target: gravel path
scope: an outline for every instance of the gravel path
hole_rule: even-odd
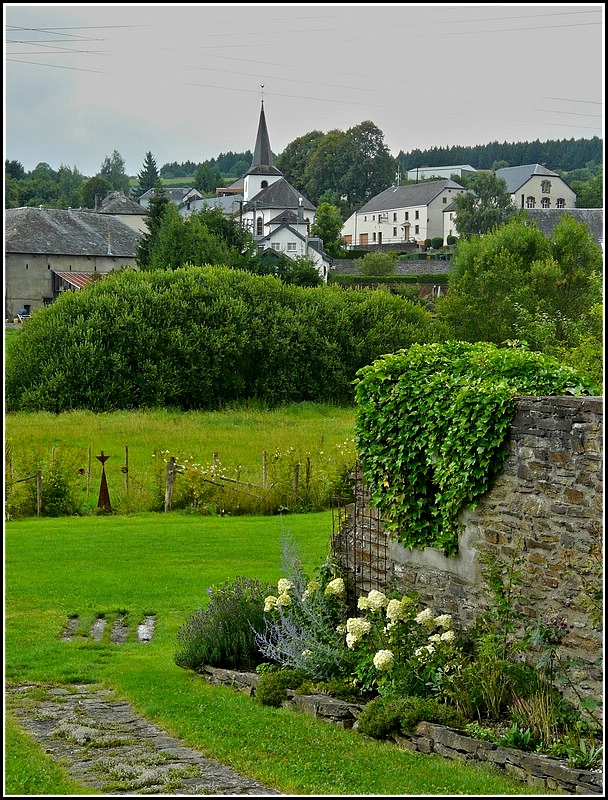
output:
[[[148,794],[179,795],[280,795],[280,793],[246,777],[190,748],[139,716],[127,702],[115,700],[109,690],[82,685],[66,688],[24,686],[7,688],[6,693],[6,710],[12,712],[22,728],[37,740],[43,750],[64,765],[72,777],[84,784],[109,795]]]

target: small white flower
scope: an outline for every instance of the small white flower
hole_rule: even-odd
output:
[[[434,617],[433,613],[430,608],[427,608],[420,612],[419,612],[415,618],[415,620],[418,624],[423,625],[423,624],[428,625],[434,623]]]
[[[391,669],[394,663],[394,657],[393,653],[389,650],[380,650],[374,655],[373,662],[375,667],[380,670],[387,670]]]
[[[291,589],[293,588],[293,583],[285,578],[281,578],[278,582],[278,589],[279,595],[287,593]]]
[[[302,651],[301,655],[304,657],[308,657],[312,655],[312,651],[310,649],[306,649]]]
[[[428,637],[428,641],[435,644],[440,642],[441,641],[441,637],[438,633]]]
[[[448,614],[438,615],[434,620],[434,624],[439,626],[447,630],[451,629],[452,625],[452,616]]]
[[[388,600],[385,594],[377,590],[372,590],[368,593],[368,597],[370,608],[374,611],[379,611],[388,604]]]
[[[452,642],[455,640],[455,634],[453,630],[448,630],[441,634],[441,641]]]
[[[326,595],[330,596],[345,597],[346,591],[344,580],[341,578],[336,578],[327,584],[325,591]]]
[[[277,597],[271,595],[265,598],[264,608],[264,612],[268,613],[268,612],[272,611],[276,608],[277,604]]]
[[[336,629],[337,632],[341,634],[345,634],[346,632],[346,626],[343,624],[339,624]]]

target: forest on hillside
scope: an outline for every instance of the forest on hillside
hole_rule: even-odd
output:
[[[569,139],[526,142],[502,143],[496,141],[484,145],[435,147],[427,150],[415,149],[409,152],[400,151],[397,157],[400,167],[404,171],[418,167],[435,167],[467,164],[479,170],[500,168],[530,164],[543,164],[553,171],[566,172],[585,168],[589,168],[594,171],[603,163],[603,140],[598,137],[587,139]]]

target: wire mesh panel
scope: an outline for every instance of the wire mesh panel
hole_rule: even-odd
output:
[[[332,517],[332,556],[342,569],[347,591],[347,601],[349,605],[356,606],[358,597],[374,589],[384,591],[389,583],[391,571],[389,561],[389,537],[385,534],[382,520],[377,510],[370,508],[359,462],[351,476],[354,490],[350,503],[341,498],[335,498]]]

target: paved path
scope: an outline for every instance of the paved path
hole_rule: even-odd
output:
[[[85,785],[110,795],[147,794],[180,795],[276,795],[280,793],[246,777],[188,747],[138,715],[127,702],[114,700],[109,690],[82,685],[69,688],[47,687],[44,692],[33,686],[10,687],[6,691],[6,710],[12,712],[22,728],[37,740],[44,751],[65,765],[71,776]]]

